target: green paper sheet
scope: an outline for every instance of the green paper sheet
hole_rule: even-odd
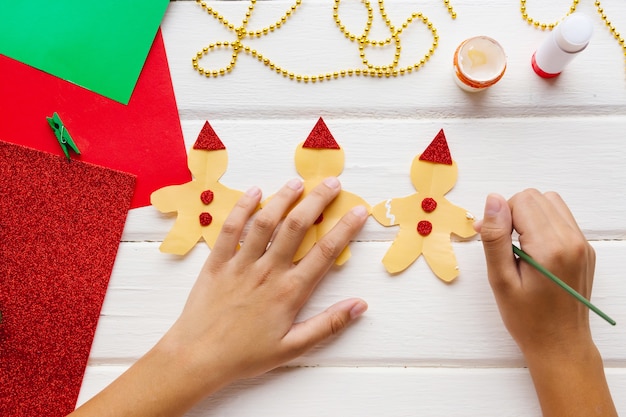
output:
[[[57,0],[33,3],[24,1],[0,1],[0,53],[127,105],[168,4],[170,0],[116,0],[96,1],[74,0]]]

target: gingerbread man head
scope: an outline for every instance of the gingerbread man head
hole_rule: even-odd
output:
[[[442,129],[423,153],[415,157],[412,163],[411,170],[411,179],[414,186],[418,191],[431,195],[444,195],[453,188],[457,180],[458,174],[458,169],[456,163],[452,160],[444,133]]]
[[[225,172],[228,165],[228,157],[226,148],[208,122],[206,122],[193,146],[189,151],[188,156],[188,166],[194,178],[198,180],[218,180]]]
[[[296,149],[295,158],[296,170],[304,180],[334,176],[338,176],[343,170],[345,157],[343,149],[340,148],[322,118],[319,118],[317,123],[305,141],[299,144]]]

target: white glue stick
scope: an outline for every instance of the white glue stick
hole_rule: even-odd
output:
[[[539,47],[532,57],[532,67],[539,76],[545,78],[550,78],[558,76],[565,67],[576,55],[587,47],[593,32],[593,26],[591,21],[586,15],[579,13],[573,13],[566,18],[555,27],[550,34]]]

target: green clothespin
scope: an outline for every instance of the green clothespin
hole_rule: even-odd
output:
[[[80,156],[80,152],[73,140],[71,136],[56,112],[55,111],[52,117],[46,117],[48,123],[53,130],[58,141],[64,153],[68,160],[70,160],[70,150]]]

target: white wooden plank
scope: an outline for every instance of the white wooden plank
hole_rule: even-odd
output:
[[[335,81],[311,84],[293,82],[271,71],[253,57],[241,53],[234,71],[225,77],[206,79],[193,70],[190,59],[202,48],[215,41],[233,41],[236,37],[193,2],[173,2],[162,24],[180,112],[184,119],[203,118],[208,111],[215,118],[244,118],[307,117],[340,113],[344,117],[436,117],[485,117],[590,114],[623,114],[626,102],[623,54],[621,49],[602,22],[591,2],[581,2],[578,10],[592,16],[595,32],[591,45],[555,80],[547,81],[536,76],[529,65],[532,53],[547,34],[528,25],[520,16],[519,3],[469,0],[452,1],[459,15],[455,21],[450,18],[442,2],[433,1],[426,4],[398,0],[385,2],[390,17],[397,26],[413,12],[423,12],[439,30],[439,46],[430,62],[417,72],[408,76],[389,79],[355,77]],[[336,27],[332,17],[332,1],[306,1],[283,27],[261,38],[243,41],[283,67],[295,72],[326,72],[358,66],[360,62],[356,43],[350,43]],[[508,56],[508,67],[504,78],[484,94],[474,95],[461,91],[452,80],[452,55],[459,42],[473,35],[490,35],[502,44]],[[288,1],[259,1],[248,28],[260,28],[278,19],[292,3]],[[402,54],[421,54],[433,40],[417,27],[408,29],[402,36]],[[363,30],[363,6],[358,2],[341,1],[340,16],[347,27],[358,33]],[[212,6],[236,25],[240,23],[249,2],[208,1]],[[544,2],[529,2],[537,18],[552,21],[563,15],[569,5],[546,6]],[[626,12],[617,0],[604,0],[603,5],[617,28],[626,31]],[[214,68],[224,67],[230,59],[230,51],[214,56]],[[382,28],[377,11],[373,37],[384,39],[388,35]]]
[[[331,271],[302,312],[301,318],[310,317],[336,301],[353,296],[363,297],[370,305],[369,311],[341,336],[324,344],[293,363],[305,366],[328,365],[399,365],[491,366],[522,365],[521,355],[502,324],[486,279],[482,245],[478,242],[458,243],[454,246],[462,275],[452,284],[447,285],[434,276],[422,258],[404,272],[394,277],[387,275],[380,261],[389,246],[389,242],[361,242],[352,244],[352,258],[341,268]],[[121,246],[98,328],[90,360],[92,364],[111,363],[136,359],[151,347],[169,327],[178,315],[208,251],[204,246],[198,245],[184,261],[158,252],[156,243],[126,243]],[[592,301],[621,324],[614,328],[592,313],[591,323],[596,341],[608,364],[623,366],[626,362],[626,332],[623,327],[626,322],[626,294],[623,290],[622,268],[623,254],[626,249],[624,242],[603,241],[593,243],[598,259],[597,274]]]
[[[195,417],[214,416],[244,417],[294,415],[301,417],[338,416],[352,417],[425,416],[471,417],[480,416],[541,416],[531,380],[526,369],[508,369],[408,368],[382,368],[282,368],[264,376],[236,383],[202,402],[186,415]],[[126,369],[122,366],[112,367],[89,367],[78,403],[83,403]],[[609,368],[605,371],[619,413],[626,413],[626,398],[618,393],[626,391],[626,370]]]

